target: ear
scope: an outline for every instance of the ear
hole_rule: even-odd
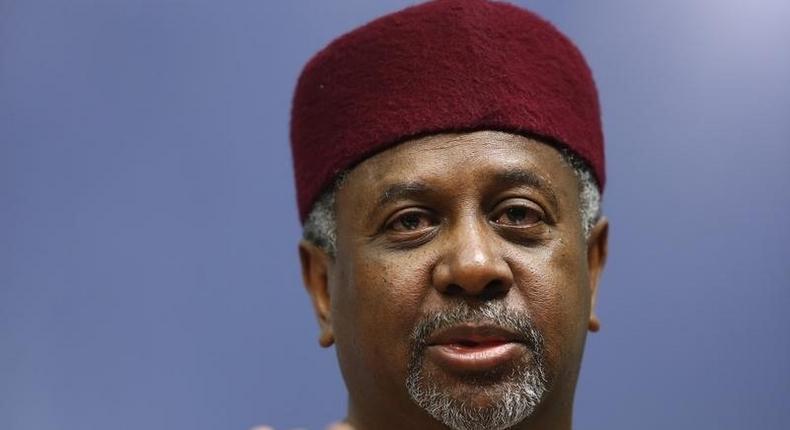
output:
[[[323,347],[330,347],[334,342],[334,336],[331,321],[331,304],[328,283],[328,271],[331,258],[324,250],[308,241],[302,240],[299,244],[299,252],[301,264],[303,284],[311,298],[315,313],[318,320],[320,329],[319,344]]]
[[[608,251],[608,234],[609,222],[605,217],[601,217],[591,231],[587,244],[588,276],[591,295],[591,310],[588,328],[591,332],[597,332],[600,328],[600,321],[595,312],[598,288],[601,275],[606,262]]]

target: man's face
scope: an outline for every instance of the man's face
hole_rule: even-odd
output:
[[[464,408],[486,412],[508,402],[528,403],[512,416],[560,415],[571,404],[587,329],[596,324],[592,312],[597,278],[605,256],[606,222],[599,223],[588,242],[584,235],[580,216],[578,179],[557,150],[534,140],[500,131],[437,135],[403,143],[367,159],[351,171],[336,197],[337,251],[334,258],[326,258],[323,270],[303,252],[306,279],[324,329],[324,344],[334,340],[340,365],[350,394],[351,416],[373,415],[423,426],[428,413],[442,414],[429,408]],[[325,274],[325,288],[321,283],[312,271]]]

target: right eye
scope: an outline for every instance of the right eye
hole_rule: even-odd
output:
[[[427,212],[411,210],[397,215],[388,223],[387,228],[389,230],[400,233],[405,233],[421,231],[434,225],[434,223]]]

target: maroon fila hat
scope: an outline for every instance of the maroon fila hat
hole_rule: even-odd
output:
[[[336,39],[309,61],[298,80],[292,105],[291,138],[300,218],[303,223],[314,202],[339,174],[374,154],[409,139],[436,133],[487,130],[505,131],[534,137],[548,144],[569,149],[589,164],[602,192],[605,181],[603,137],[597,93],[592,75],[582,55],[572,42],[549,23],[531,12],[506,3],[481,0],[435,0],[382,17]]]

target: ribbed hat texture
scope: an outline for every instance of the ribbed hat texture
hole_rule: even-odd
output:
[[[303,222],[320,193],[333,182],[336,175],[376,153],[410,138],[443,132],[483,130],[500,130],[537,137],[549,144],[566,147],[590,164],[602,191],[605,181],[603,137],[597,93],[591,73],[579,50],[551,24],[531,12],[506,3],[478,0],[435,0],[382,17],[336,39],[309,61],[298,80],[292,105],[291,138],[300,218]]]

